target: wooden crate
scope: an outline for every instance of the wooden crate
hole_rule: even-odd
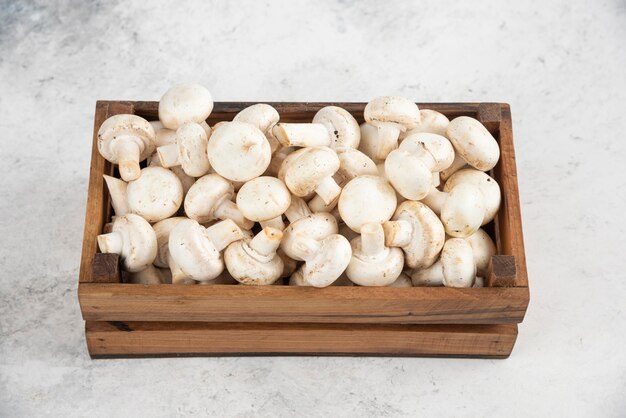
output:
[[[489,103],[425,103],[418,106],[439,111],[451,118],[463,115],[476,117],[490,130],[501,146],[501,159],[491,173],[502,188],[502,205],[494,222],[486,227],[495,241],[498,255],[493,257],[486,287],[465,289],[437,287],[400,288],[344,287],[313,288],[284,286],[259,287],[227,285],[201,286],[175,285],[142,285],[122,283],[117,255],[98,253],[96,238],[110,218],[112,210],[102,175],[113,173],[114,167],[98,154],[95,135],[103,121],[114,114],[133,113],[150,120],[157,120],[158,102],[99,101],[96,105],[90,178],[78,291],[89,353],[93,358],[110,357],[196,355],[357,355],[438,356],[504,358],[509,356],[517,336],[517,324],[523,320],[529,301],[529,292],[523,241],[510,109],[507,104]],[[281,115],[281,121],[308,122],[321,107],[333,104],[343,107],[362,122],[365,103],[271,103]],[[216,104],[208,121],[211,125],[222,120],[231,120],[236,113],[253,103],[227,102]]]

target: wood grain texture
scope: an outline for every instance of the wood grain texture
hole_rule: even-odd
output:
[[[437,287],[394,288],[386,287],[329,287],[321,289],[289,286],[247,286],[225,285],[204,286],[107,284],[81,283],[79,287],[79,298],[84,319],[91,321],[191,321],[214,322],[301,322],[338,323],[475,324],[517,323],[522,321],[528,304],[526,288],[492,288],[460,289]]]
[[[121,259],[118,254],[104,253],[97,253],[94,257],[92,268],[92,273],[91,280],[95,283],[121,283]]]
[[[509,357],[517,336],[517,325],[397,325],[347,324],[227,323],[99,322],[87,322],[85,330],[89,352],[92,358],[177,355],[376,355],[403,356],[439,356],[504,358]]]
[[[497,135],[500,129],[501,117],[501,105],[498,103],[480,103],[478,107],[476,118],[478,120],[483,124],[492,135]]]
[[[493,287],[505,287],[514,286],[517,275],[516,270],[515,257],[507,255],[494,255],[491,259],[488,267],[488,271],[486,277],[487,285]]]

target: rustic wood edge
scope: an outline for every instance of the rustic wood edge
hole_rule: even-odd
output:
[[[85,322],[85,334],[89,353],[92,358],[207,356],[248,356],[267,355],[292,356],[296,355],[335,356],[403,356],[486,358],[507,358],[513,349],[518,333],[517,325],[389,325],[351,324],[221,323],[118,322]]]

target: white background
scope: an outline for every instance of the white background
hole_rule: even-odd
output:
[[[626,207],[626,5],[625,1],[418,2],[365,1],[257,2],[56,1],[0,1],[0,416],[73,416],[177,415],[258,416],[561,416],[626,417],[626,225],[624,211]],[[76,293],[87,185],[94,105],[97,99],[157,100],[172,83],[197,80],[210,88],[216,100],[331,101],[364,101],[381,94],[400,94],[419,101],[504,101],[512,105],[527,258],[532,300],[512,356],[507,360],[396,358],[201,358],[91,361],[87,354]]]

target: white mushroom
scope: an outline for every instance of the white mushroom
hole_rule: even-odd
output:
[[[153,128],[148,121],[138,116],[129,114],[122,114],[112,116],[105,120],[98,130],[98,150],[103,157],[110,162],[119,165],[119,170],[121,178],[125,181],[129,181],[137,179],[141,174],[139,163],[144,160],[154,151],[155,133]]]
[[[260,222],[262,227],[271,226],[277,229],[282,230],[285,226],[281,216],[291,204],[291,194],[283,182],[277,178],[271,177],[263,176],[251,180],[245,183],[241,188],[237,194],[236,201],[237,206],[246,218],[255,222]]]
[[[396,209],[397,202],[395,192],[389,183],[384,179],[378,176],[368,175],[364,175],[355,178],[346,184],[342,191],[338,204],[339,213],[345,224],[356,232],[360,232],[362,226],[367,223],[374,222],[381,223],[390,219]]]
[[[171,261],[176,267],[172,269],[172,284],[187,284],[196,281],[206,281],[216,279],[224,269],[224,263],[221,252],[225,248],[231,243],[245,238],[240,228],[230,219],[221,221],[206,229],[196,221],[189,219],[185,219],[177,224],[170,232],[168,247]]]
[[[412,201],[405,201],[399,205],[391,221],[383,222],[383,228],[385,232],[385,245],[402,248],[405,254],[405,262],[408,267],[422,269],[431,266],[436,260],[445,242],[445,232],[444,227],[436,214],[423,203]]]
[[[396,148],[400,132],[415,128],[420,122],[420,114],[418,106],[413,102],[406,98],[391,96],[382,96],[374,99],[367,104],[364,111],[364,118],[367,123],[378,128],[376,150],[372,158],[375,160],[381,160],[386,158],[389,153]]]
[[[409,287],[413,287],[412,281],[410,276],[407,274],[403,272],[398,277],[394,282],[388,285],[388,287],[400,287],[404,288]]]
[[[386,286],[392,284],[399,276],[402,272],[404,264],[404,259],[403,252],[399,248],[389,247],[385,247],[385,238],[383,228],[380,223],[367,223],[362,226],[361,231],[361,236],[356,238],[351,241],[352,255],[349,265],[347,266],[346,273],[349,279],[356,284],[363,286]]]
[[[264,133],[270,145],[272,154],[279,148],[279,144],[272,132],[272,128],[279,122],[279,114],[274,107],[263,103],[258,103],[243,109],[233,118],[233,121],[243,122],[252,124]]]
[[[282,259],[276,253],[283,234],[280,230],[270,227],[266,227],[260,232],[250,241],[242,240],[231,243],[224,252],[224,261],[229,272],[239,283],[249,285],[268,285],[272,284],[282,275],[284,266]]]
[[[465,116],[460,116],[451,121],[446,130],[446,135],[452,143],[455,149],[468,164],[477,169],[483,171],[487,171],[493,168],[499,160],[500,152],[498,145],[495,139],[487,129],[477,120],[473,118]]]
[[[157,152],[162,166],[168,168],[180,166],[186,174],[192,177],[199,177],[207,173],[210,168],[207,152],[208,140],[208,136],[203,127],[196,123],[185,123],[178,128],[176,132],[176,144],[164,145],[157,148]]]
[[[360,140],[358,150],[364,153],[376,163],[383,161],[386,156],[382,158],[379,157],[379,148],[381,145],[379,139],[379,135],[378,128],[367,123],[360,124]],[[388,153],[397,147],[397,142],[394,144],[392,143],[393,148],[387,152],[382,150],[380,154]]]
[[[482,224],[485,214],[485,200],[479,188],[469,183],[460,183],[450,191],[442,207],[440,216],[443,224],[448,235],[459,238],[465,238],[476,232]]]
[[[164,127],[169,129],[176,130],[186,123],[191,122],[199,124],[207,119],[213,109],[213,100],[210,92],[204,87],[198,84],[192,83],[184,83],[172,87],[160,98],[158,111],[160,120]]]
[[[306,147],[329,147],[331,139],[325,125],[318,123],[278,123],[273,127],[272,132],[274,136],[282,146],[287,147],[291,146]]]
[[[183,200],[183,190],[182,185],[179,179],[174,173],[167,169],[160,167],[147,167],[141,170],[141,176],[137,179],[128,183],[127,188],[127,199],[130,212],[140,215],[149,222],[156,222],[169,217],[176,213],[180,206]]]
[[[151,265],[155,258],[157,253],[157,242],[155,233],[153,229],[147,221],[139,215],[131,214],[127,214],[122,216],[117,216],[112,226],[112,232],[97,236],[98,245],[101,252],[119,254],[122,260],[123,267],[126,271],[133,272],[139,272]]]
[[[262,131],[258,128],[248,123],[233,121],[215,128],[208,144],[208,157],[211,165],[216,172],[228,180],[245,182],[261,175],[268,168],[271,158],[271,150],[270,145]]]
[[[351,248],[350,244],[345,237],[337,234],[333,234],[319,241],[311,239],[299,240],[292,250],[295,254],[297,259],[305,260],[305,264],[293,275],[301,275],[303,284],[315,287],[325,287],[330,285],[338,279],[345,270],[349,263],[351,258]]]
[[[327,147],[312,147],[301,149],[290,154],[284,161],[278,176],[286,185],[293,194],[299,197],[304,197],[313,192],[317,193],[322,199],[327,204],[333,201],[341,193],[341,189],[332,177],[339,168],[340,164],[339,159],[334,151]]]
[[[117,178],[106,175],[103,175],[109,194],[111,200],[111,204],[114,210],[115,216],[121,216],[131,212],[128,206],[127,195],[127,183]]]
[[[292,153],[298,149],[297,147],[282,147],[275,152],[272,156],[270,163],[264,174],[262,174],[266,176],[279,177],[279,172],[282,166],[284,161],[288,155]]]
[[[170,256],[169,249],[169,239],[171,231],[175,227],[181,222],[189,218],[183,217],[172,217],[158,222],[153,225],[157,241],[157,255],[153,263],[156,266],[160,268],[166,268],[171,271],[171,275],[176,277],[179,282],[184,275],[179,269],[177,265]],[[188,279],[189,284],[196,282],[190,279]]]
[[[231,219],[240,227],[244,229],[250,229],[255,223],[245,217],[232,199],[234,195],[234,189],[232,184],[227,180],[217,174],[208,174],[197,180],[189,190],[184,201],[184,209],[188,217],[201,223],[205,223],[218,219]]]
[[[446,138],[437,134],[425,133],[418,133],[408,137],[400,144],[399,148],[391,152],[385,162],[385,174],[397,192],[409,200],[421,200],[427,195],[432,186],[432,173],[441,171],[449,166],[454,158],[454,151],[452,146]]]
[[[479,229],[473,234],[466,238],[466,240],[472,248],[475,263],[477,271],[477,275],[485,277],[488,271],[488,267],[492,257],[496,254],[496,248],[494,243],[490,236],[482,229]]]
[[[430,133],[437,134],[442,136],[446,136],[446,129],[449,123],[449,119],[442,113],[428,109],[420,109],[420,123],[412,129],[400,134],[400,138],[403,139],[415,133]]]
[[[183,189],[183,196],[186,195],[189,189],[194,183],[196,179],[186,174],[180,166],[175,166],[168,169],[171,171],[178,177],[181,182]],[[155,152],[147,159],[148,167],[162,167],[160,160],[157,153]]]
[[[130,277],[128,283],[139,284],[164,284],[166,281],[166,279],[161,271],[152,265],[150,265],[144,269],[138,272],[130,273]]]
[[[469,168],[460,170],[453,174],[446,182],[443,189],[444,192],[449,192],[459,184],[464,183],[471,184],[479,188],[484,198],[485,208],[485,213],[482,222],[483,226],[494,219],[499,209],[501,201],[501,194],[499,185],[494,179],[484,172],[475,169]]]
[[[427,269],[419,269],[414,271],[412,275],[413,286],[440,286],[466,288],[472,287],[476,277],[476,267],[472,247],[466,240],[458,238],[453,238],[446,241],[443,248],[440,259]]]
[[[330,137],[330,148],[337,150],[344,148],[358,148],[360,141],[360,130],[359,125],[355,118],[346,110],[340,107],[334,106],[326,106],[319,110],[315,115],[312,122],[324,125]]]

